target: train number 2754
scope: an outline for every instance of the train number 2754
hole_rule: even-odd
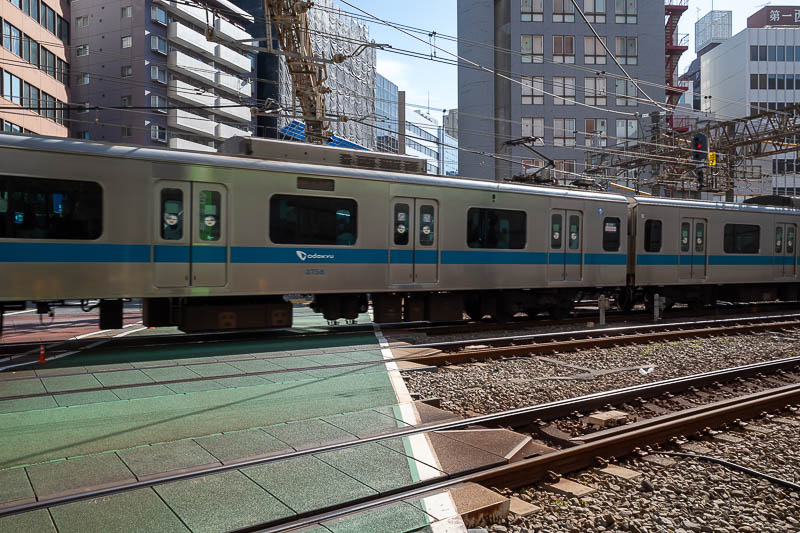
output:
[[[323,269],[316,269],[310,268],[305,270],[305,274],[308,276],[321,276],[325,275],[325,270]]]

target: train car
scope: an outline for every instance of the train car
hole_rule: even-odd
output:
[[[667,308],[677,302],[699,307],[720,301],[740,301],[797,300],[799,291],[797,238],[800,210],[782,207],[716,203],[637,197],[632,212],[631,287],[637,287],[649,308],[655,294],[666,297]]]
[[[376,321],[461,319],[463,310],[474,318],[485,315],[506,316],[520,311],[564,314],[581,294],[619,291],[626,283],[628,203],[623,196],[478,181],[165,150],[19,135],[0,135],[0,260],[5,274],[0,278],[0,302],[36,301],[42,309],[67,299],[99,299],[101,328],[121,327],[122,298],[143,298],[145,326],[178,326],[187,331],[282,326],[291,324],[291,307],[282,296],[297,293],[314,295],[314,308],[330,320],[355,318],[372,300]]]

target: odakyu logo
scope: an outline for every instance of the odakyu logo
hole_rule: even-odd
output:
[[[299,259],[304,262],[308,259],[309,260],[315,260],[313,259],[322,260],[331,260],[335,259],[335,255],[331,254],[321,254],[313,253],[309,254],[301,250],[297,250],[296,254]]]

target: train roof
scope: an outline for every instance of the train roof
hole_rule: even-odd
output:
[[[800,210],[785,207],[781,207],[761,205],[717,202],[694,200],[675,199],[654,197],[635,196],[634,199],[638,205],[656,205],[674,207],[694,208],[742,212],[762,212],[785,213],[789,214],[800,215]]]
[[[0,133],[0,148],[4,147],[105,157],[114,157],[159,162],[231,167],[246,169],[284,172],[335,177],[353,177],[363,179],[434,186],[553,196],[621,203],[628,203],[627,197],[613,193],[603,193],[571,189],[541,187],[508,183],[498,183],[485,180],[413,174],[307,164],[296,162],[272,161],[245,156],[216,154],[127,145],[117,145],[109,143],[8,133]]]

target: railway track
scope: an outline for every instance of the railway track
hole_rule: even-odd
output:
[[[500,467],[453,475],[383,493],[379,496],[349,502],[345,505],[312,511],[276,522],[256,524],[241,531],[271,530],[283,531],[435,491],[469,480],[492,486],[516,487],[540,479],[549,471],[564,473],[589,466],[597,456],[622,456],[636,449],[659,445],[678,435],[690,434],[708,427],[717,427],[737,419],[744,419],[800,401],[800,356],[653,383],[467,419],[433,424],[420,425],[365,438],[265,458],[234,462],[219,466],[100,489],[0,510],[0,517],[167,483],[174,481],[204,476],[377,442],[431,432],[465,428],[476,425],[519,428],[572,415],[577,412],[585,413],[610,405],[618,405],[638,399],[651,398],[667,393],[674,394],[720,383],[734,383],[767,375],[778,375],[785,384],[775,388],[760,391],[649,420],[644,420],[577,440],[568,448]]]

